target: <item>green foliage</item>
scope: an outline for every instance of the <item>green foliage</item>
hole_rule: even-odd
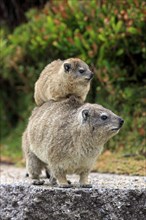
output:
[[[2,87],[3,91],[2,96],[2,127],[8,129],[3,129],[3,135],[8,134],[13,127],[27,120],[26,114],[32,110],[33,104],[33,96],[34,84],[44,66],[48,63],[55,59],[65,59],[71,57],[79,57],[89,64],[93,69],[95,73],[95,77],[91,91],[87,101],[97,102],[115,111],[125,119],[125,124],[122,131],[107,145],[111,149],[127,149],[133,152],[144,153],[144,123],[146,114],[145,109],[146,105],[146,101],[144,92],[146,79],[146,24],[146,3],[136,0],[130,0],[121,2],[115,1],[113,5],[111,2],[91,0],[92,1],[64,0],[59,1],[53,1],[47,5],[41,10],[34,9],[27,12],[27,22],[15,28],[14,33],[9,33],[4,29],[1,30],[1,69]]]

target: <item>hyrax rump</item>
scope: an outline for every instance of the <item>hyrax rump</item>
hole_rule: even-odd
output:
[[[103,148],[104,144],[119,131],[124,121],[118,116],[111,111],[97,104],[82,104],[73,97],[59,102],[49,101],[45,103],[40,107],[36,107],[32,113],[27,128],[23,135],[22,143],[22,147],[25,154],[27,171],[33,179],[38,179],[42,169],[47,168],[52,176],[57,179],[58,184],[61,186],[67,186],[68,184],[66,177],[67,174],[76,174],[80,175],[80,185],[85,187],[88,183],[88,175],[92,167]]]
[[[71,95],[73,95],[79,98],[79,100],[84,101],[90,88],[90,82],[93,76],[93,74],[86,63],[81,60],[77,58],[71,58],[64,61],[58,60],[54,61],[45,67],[36,83],[35,84],[34,98],[37,105],[39,106],[43,104],[45,102],[49,100],[59,101],[68,97]]]

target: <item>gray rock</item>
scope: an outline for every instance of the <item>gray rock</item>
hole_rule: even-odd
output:
[[[64,189],[66,188],[51,187],[49,184],[49,180],[45,179],[45,185],[41,186],[35,186],[31,184],[31,180],[28,178],[24,178],[26,170],[12,167],[7,167],[1,166],[1,196],[0,200],[1,206],[0,215],[0,219],[5,220],[40,220],[91,220],[142,220],[146,219],[146,192],[145,177],[140,177],[128,176],[91,173],[90,178],[94,188],[79,188],[76,183],[78,180],[76,176],[67,176],[77,187]]]

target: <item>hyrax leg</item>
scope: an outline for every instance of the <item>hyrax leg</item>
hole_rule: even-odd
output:
[[[46,175],[48,179],[49,177],[51,185],[56,185],[57,183],[57,181],[55,177],[52,177],[54,176],[50,173],[48,169],[46,169]],[[71,185],[71,181],[67,180],[67,182],[70,186]]]
[[[57,184],[56,177],[55,179],[51,172],[49,168],[49,167],[46,166],[45,169],[46,176],[49,180],[51,184],[52,185],[56,185]]]
[[[86,187],[90,188],[93,186],[89,183],[88,178],[89,172],[84,172],[80,174],[80,186],[82,187]]]
[[[57,180],[58,185],[61,187],[71,187],[71,186],[68,182],[66,178],[66,174],[61,172],[62,173],[58,173],[54,175]]]
[[[42,162],[31,152],[29,152],[26,158],[26,167],[27,171],[32,179],[39,179],[39,175],[41,174],[41,171],[44,165],[43,162]]]

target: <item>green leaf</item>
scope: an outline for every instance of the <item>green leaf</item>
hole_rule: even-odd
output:
[[[119,56],[123,54],[124,53],[124,49],[122,48],[121,48],[117,51],[116,55]]]
[[[103,34],[99,34],[98,37],[98,39],[104,42],[108,41],[107,40],[106,38]]]
[[[115,30],[116,34],[117,33],[121,30],[123,23],[121,20],[119,21],[118,22],[116,25]]]
[[[133,27],[129,27],[128,30],[129,33],[134,34],[138,34],[138,30],[137,29]]]
[[[104,44],[100,47],[99,54],[99,59],[102,60],[104,56],[105,52],[105,45]]]

